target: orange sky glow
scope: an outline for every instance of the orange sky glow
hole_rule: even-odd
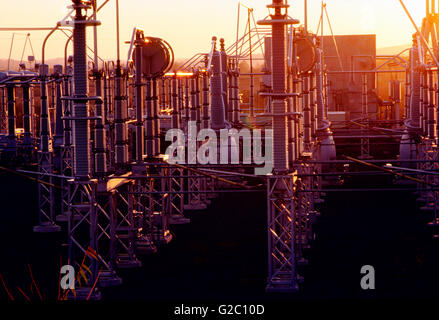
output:
[[[225,38],[227,46],[232,44],[236,38],[236,25],[238,0],[162,0],[158,1],[142,0],[119,0],[121,33],[121,48],[122,60],[126,59],[128,46],[123,42],[129,40],[134,26],[144,30],[146,35],[160,37],[168,41],[174,49],[177,58],[187,58],[199,52],[208,52],[212,36]],[[335,34],[377,34],[377,47],[388,47],[411,43],[411,36],[415,31],[398,0],[326,0],[327,8]],[[0,27],[52,27],[67,14],[67,6],[72,2],[68,0],[15,0],[2,3],[3,11]],[[106,60],[114,60],[116,56],[115,9],[115,0],[110,0],[97,17],[103,23],[99,28],[99,56]],[[63,57],[66,36],[58,31],[48,42],[46,52],[47,59]],[[25,31],[16,31],[14,38],[14,45],[11,52],[11,58],[20,60],[21,56],[27,57],[31,52],[29,45],[23,53],[26,35]],[[425,14],[425,2],[418,0],[404,0],[406,5],[416,22],[420,25]],[[309,30],[315,32],[320,16],[321,0],[308,0],[309,13]],[[269,0],[241,0],[244,5],[254,8],[255,20],[264,18],[268,13],[266,6]],[[12,31],[0,31],[0,59],[7,59],[11,47]],[[37,61],[41,60],[41,44],[48,31],[31,31],[31,40]],[[304,12],[304,0],[290,0],[289,15],[303,22]],[[246,13],[242,7],[241,12],[241,26],[243,30]],[[89,32],[89,45],[92,46],[92,33]],[[325,24],[326,33],[330,32],[328,26]],[[104,1],[98,0],[98,4]]]

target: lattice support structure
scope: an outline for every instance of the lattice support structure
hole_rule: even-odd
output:
[[[203,195],[203,182],[205,179],[200,175],[189,170],[186,171],[188,176],[187,181],[187,188],[188,192],[186,200],[184,207],[185,210],[205,210],[207,207],[205,201],[205,192]]]
[[[183,169],[172,166],[168,168],[169,172],[169,179],[168,184],[170,192],[169,196],[167,198],[167,207],[169,211],[170,221],[169,219],[170,224],[185,224],[190,222],[190,219],[186,218],[183,213],[184,211],[184,179],[183,177],[184,173]]]
[[[52,172],[53,172],[53,160],[51,152],[44,152],[40,151],[38,154],[38,168],[39,172],[38,179],[38,189],[39,221],[38,225],[33,228],[34,232],[58,232],[62,229],[55,223],[55,203],[54,188]]]
[[[99,271],[102,270],[104,265],[109,270],[109,265],[98,252],[97,244],[98,226],[98,220],[96,194],[97,180],[80,181],[72,179],[68,181],[68,201],[69,205],[67,229],[68,237],[68,258],[69,264],[74,266],[81,276],[76,276],[76,281],[75,290],[69,294],[69,299],[85,300],[90,295],[90,299],[100,299],[101,295],[97,288],[92,289],[94,284],[98,278]],[[101,264],[100,270],[98,269]]]
[[[270,176],[267,178],[268,240],[268,280],[267,291],[272,292],[294,292],[298,290],[298,280],[296,272],[296,247],[294,239],[296,238],[296,212],[294,196],[295,177],[291,175],[283,176]]]

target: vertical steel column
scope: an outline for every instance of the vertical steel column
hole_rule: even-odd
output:
[[[303,124],[304,132],[303,136],[304,150],[306,152],[310,152],[311,150],[311,111],[309,97],[310,93],[309,86],[310,80],[308,76],[309,75],[304,75],[302,79],[303,87],[302,94],[303,102],[303,106],[304,126]]]
[[[120,67],[116,67],[116,76],[114,82],[115,86],[114,101],[114,116],[115,138],[115,163],[116,169],[122,171],[125,167],[128,161],[128,147],[127,143],[128,135],[128,130],[126,122],[127,116],[127,112],[126,97],[122,91],[123,90],[122,81],[122,71]]]
[[[145,146],[146,158],[151,159],[154,155],[154,131],[155,133],[154,126],[153,104],[152,89],[152,81],[149,77],[146,80],[146,85],[145,100],[146,104],[145,127],[145,136],[146,142]]]
[[[55,169],[57,172],[61,172],[62,162],[62,154],[63,136],[64,132],[62,116],[63,116],[62,97],[62,84],[63,80],[62,76],[63,72],[63,68],[62,65],[54,65],[53,76],[55,80],[55,102],[51,102],[55,105],[55,124],[54,147],[55,156],[54,161]]]
[[[203,93],[203,129],[205,129],[209,128],[210,116],[209,117],[210,111],[209,113],[210,101],[209,80],[209,76],[207,72],[202,73]]]
[[[227,90],[228,86],[228,81],[227,77],[228,71],[228,59],[227,55],[225,51],[225,45],[224,40],[222,37],[220,40],[220,50],[221,68],[222,88],[222,92],[224,107],[225,120],[230,121],[231,121],[231,118],[229,118],[229,114],[231,106],[231,104],[229,107],[228,92]]]
[[[195,97],[196,113],[196,117],[197,129],[200,130],[201,128],[201,111],[202,113],[201,106],[201,97],[200,84],[200,80],[199,71],[197,71],[195,77]]]
[[[189,92],[190,82],[188,77],[185,78],[184,93],[184,105],[183,120],[183,124],[186,128],[187,127],[189,119],[190,119],[190,97]]]
[[[411,64],[411,75],[410,106],[410,127],[411,131],[417,130],[421,127],[420,118],[421,92],[421,74],[419,71],[419,54],[416,38],[414,35],[413,40],[413,46],[411,50]]]
[[[232,112],[232,123],[235,125],[239,124],[240,119],[239,110],[239,91],[238,80],[239,74],[236,66],[237,62],[234,60],[232,60],[232,63],[229,69],[230,79],[230,84],[229,84],[232,90],[232,95],[231,99],[232,103],[230,107],[230,108]]]
[[[17,150],[16,129],[16,112],[15,89],[15,84],[11,81],[6,84],[7,94],[7,103],[8,125],[7,148],[9,154],[13,159]]]
[[[5,92],[6,90],[4,86],[2,86],[1,89],[0,108],[0,133],[4,134],[7,133],[7,112],[5,99],[6,97]]]
[[[94,134],[94,142],[95,166],[94,170],[96,175],[101,177],[107,174],[107,162],[106,131],[104,126],[105,120],[103,101],[99,98],[95,103],[95,114],[97,118],[95,123]],[[97,98],[102,96],[102,82],[103,72],[97,69],[94,71],[95,85],[95,90]]]
[[[161,150],[160,139],[160,123],[159,110],[157,88],[157,79],[153,77],[152,82],[152,93],[153,95],[152,99],[154,123],[154,148],[155,156],[161,155],[160,154]]]
[[[143,60],[143,49],[144,41],[138,31],[136,34],[135,49],[134,53],[135,57],[135,85],[136,99],[135,103],[136,109],[136,162],[140,164],[143,162],[143,157],[145,150],[145,145],[143,121],[143,111],[144,107],[143,92]]]
[[[197,77],[195,73],[194,74],[191,79],[191,97],[190,116],[190,121],[194,121],[197,122],[197,98],[196,85]],[[198,128],[198,122],[197,124],[197,130]]]
[[[175,129],[179,129],[180,127],[179,115],[180,115],[179,109],[178,84],[177,75],[174,75],[171,81],[172,88],[171,89],[171,93],[172,97],[171,101],[172,111],[171,118],[172,116],[172,128]]]
[[[367,74],[363,74],[362,77],[362,116],[367,127],[369,127],[370,119],[369,121],[368,102],[368,78]],[[361,159],[365,159],[370,157],[370,139],[368,138],[362,138],[361,141]],[[363,128],[360,128],[364,135],[366,135],[367,131]]]
[[[177,78],[178,96],[178,108],[177,106],[178,112],[178,117],[179,127],[182,128],[184,127],[184,96],[183,81],[181,78]]]
[[[410,118],[410,92],[411,84],[410,69],[409,66],[406,70],[406,74],[405,91],[404,111],[404,119],[406,120]]]
[[[435,109],[434,111],[435,106],[434,104],[435,92],[433,76],[433,71],[429,69],[428,74],[428,86],[429,93],[428,114],[428,135],[429,139],[433,140],[436,138],[435,135]]]
[[[314,73],[310,73],[309,79],[310,81],[310,104],[311,124],[311,134],[312,140],[313,142],[316,136],[316,115],[317,117],[316,108],[316,94],[315,77]]]
[[[30,83],[26,83],[22,85],[23,101],[23,123],[24,133],[23,142],[23,146],[25,149],[30,148],[32,147],[32,143],[31,120],[31,115],[32,109],[31,111],[30,96]]]

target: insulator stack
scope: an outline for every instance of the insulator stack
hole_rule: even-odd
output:
[[[73,95],[74,99],[73,108],[73,132],[74,156],[75,176],[80,179],[88,179],[90,176],[90,154],[89,145],[88,100],[87,94],[88,90],[87,63],[86,44],[86,30],[85,17],[82,16],[81,9],[77,9],[77,14],[75,18],[75,27],[73,33],[74,61],[73,71],[74,87],[74,91]]]
[[[210,118],[210,94],[209,89],[210,91],[209,84],[209,77],[207,73],[208,72],[206,72],[202,74],[203,94],[203,108],[202,125],[203,129],[205,129],[209,128]]]
[[[146,79],[145,102],[146,106],[145,123],[145,137],[146,141],[145,150],[147,158],[152,158],[154,155],[154,135],[155,131],[154,127],[155,123],[154,122],[153,103],[152,79]]]
[[[32,138],[31,123],[32,125],[31,118],[31,110],[30,85],[28,84],[24,84],[23,86],[22,84],[23,96],[23,126],[24,130],[23,145],[26,149],[32,147]],[[62,140],[62,135],[61,138]]]
[[[8,148],[11,149],[15,149],[16,145],[16,136],[15,132],[16,126],[16,108],[15,92],[16,88],[14,83],[8,83],[6,87],[7,91],[7,101],[8,123]]]
[[[410,84],[411,82],[410,107],[410,129],[413,130],[419,129],[421,125],[420,120],[420,115],[421,93],[421,74],[419,71],[419,53],[417,45],[416,40],[414,40],[414,45],[410,52],[411,65],[414,66],[411,70],[411,79]]]
[[[214,51],[212,58],[212,75],[210,80],[211,94],[211,128],[215,130],[219,130],[225,128],[225,107],[223,81],[222,64],[222,60],[220,52]]]
[[[39,71],[41,79],[41,99],[40,122],[40,148],[39,150],[43,152],[48,152],[49,150],[50,130],[49,119],[47,99],[47,89],[46,78],[48,74],[48,65],[42,64]]]
[[[284,23],[276,23],[272,25],[272,90],[274,95],[272,104],[273,120],[273,156],[274,170],[278,173],[285,172],[288,170],[287,147],[287,132],[286,103],[285,96],[281,97],[286,93],[286,57],[285,38],[286,28]],[[276,12],[275,17],[277,19],[283,19],[280,7],[275,7]],[[283,0],[273,0],[273,4],[278,5],[283,5]]]

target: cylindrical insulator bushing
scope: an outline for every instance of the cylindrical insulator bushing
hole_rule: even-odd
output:
[[[222,88],[223,92],[222,93],[223,97],[225,114],[225,118],[226,120],[230,120],[228,117],[229,111],[228,94],[227,90],[228,86],[227,71],[228,66],[227,61],[227,56],[226,52],[221,50],[219,53],[220,54],[221,64],[221,68]]]
[[[64,127],[64,146],[69,147],[67,146],[71,146],[72,140],[72,136],[71,121],[69,120],[65,120]],[[70,95],[71,78],[67,76],[67,69],[66,71],[66,75],[64,79],[64,93],[65,97]],[[69,100],[65,100],[64,103],[64,117],[68,118],[72,115],[71,112],[71,101]],[[71,68],[70,71],[71,73]]]
[[[240,105],[239,86],[239,74],[237,70],[235,70],[234,73],[234,96],[233,115],[233,119],[234,123],[239,123],[240,121]]]
[[[115,81],[114,110],[115,134],[115,163],[118,168],[123,168],[127,164],[128,158],[128,148],[127,144],[128,130],[126,122],[127,116],[127,109],[126,100],[122,91],[123,87],[122,84],[122,80],[121,76],[117,75]]]
[[[287,132],[286,102],[285,97],[279,98],[275,96],[272,103],[273,121],[273,157],[274,170],[279,173],[286,172],[288,168],[287,141],[288,141]],[[286,90],[286,76],[285,41],[285,24],[272,24],[272,88],[274,94],[283,94]]]
[[[313,74],[311,73],[309,78],[310,82],[310,101],[311,121],[311,137],[315,138],[316,126],[316,93],[315,78]]]
[[[152,158],[154,154],[154,119],[153,112],[152,89],[152,80],[147,78],[146,83],[145,99],[146,105],[145,112],[146,110],[145,123],[145,150],[147,158]]]
[[[222,67],[221,64],[221,57],[219,52],[215,51],[212,57],[212,75],[210,80],[211,94],[211,129],[217,130],[225,128],[225,108],[223,92],[223,82],[221,74]]]
[[[46,78],[48,74],[48,64],[42,64],[39,68],[39,72],[41,77],[40,88],[41,95],[40,120],[40,151],[45,152],[49,152],[50,128],[48,111],[47,92],[47,85]]]
[[[417,47],[411,48],[411,63],[412,67],[411,76],[410,112],[411,126],[416,128],[420,128],[420,114],[421,92],[421,74],[417,68],[418,59],[419,61]]]
[[[144,106],[143,91],[143,87],[144,87],[142,82],[143,78],[142,74],[143,66],[142,60],[143,52],[143,48],[142,43],[138,43],[134,51],[135,61],[135,87],[136,97],[135,101],[136,113],[136,161],[139,163],[143,161],[143,157],[145,145],[144,140],[143,113]]]
[[[183,111],[184,125],[186,126],[189,120],[190,114],[190,83],[189,78],[186,77],[185,81],[184,94],[184,113]]]
[[[22,84],[23,100],[23,118],[24,138],[23,142],[27,148],[30,145],[31,141],[31,120],[30,99],[30,85],[28,84],[24,84],[23,86]]]
[[[316,67],[316,88],[317,110],[317,116],[318,128],[320,128],[324,127],[325,113],[324,93],[323,90],[324,90],[323,85],[324,79],[323,81],[322,64],[322,52],[319,48],[317,51],[318,57]]]
[[[177,108],[178,112],[178,120],[179,128],[181,128],[184,115],[184,93],[183,84],[181,79],[177,79],[178,91],[178,104]]]
[[[95,173],[100,176],[104,175],[107,171],[106,154],[106,134],[104,126],[104,117],[103,106],[102,101],[96,101],[95,108],[95,112],[97,117],[101,117],[101,119],[96,120],[94,133],[95,135],[94,149],[95,157]],[[102,75],[100,72],[96,72],[95,84],[96,96],[102,96]]]
[[[309,77],[305,76],[303,79],[303,89],[302,93],[303,101],[303,111],[304,121],[303,125],[304,131],[303,139],[304,147],[305,151],[310,151],[311,135],[311,111],[309,99]]]
[[[15,102],[15,86],[13,83],[9,83],[8,85],[7,83],[7,103],[8,109],[7,107],[8,113],[8,134],[9,138],[15,140],[15,131],[16,125],[15,121],[16,117]]]
[[[160,152],[160,126],[159,109],[157,89],[157,80],[154,78],[152,82],[153,104],[154,127],[154,154],[159,156]]]
[[[200,82],[200,78],[197,73],[195,80],[195,99],[196,113],[196,117],[197,129],[200,130],[201,126],[201,97]]]
[[[191,97],[190,116],[190,121],[197,121],[197,105],[196,94],[197,96],[196,87],[196,79],[195,75],[194,75],[191,80]]]
[[[226,109],[227,110],[227,114],[226,117],[229,122],[233,122],[233,116],[234,96],[234,77],[232,72],[228,72],[227,79],[228,77],[228,105]]]
[[[406,74],[405,93],[404,112],[404,116],[406,119],[410,118],[410,93],[411,83],[410,70],[408,69],[406,69]]]
[[[172,106],[171,104],[172,110],[172,128],[177,129],[179,128],[179,119],[178,100],[178,96],[177,79],[175,76],[172,80],[171,85],[172,85],[171,90],[172,99],[171,100]]]
[[[420,110],[420,122],[422,133],[425,137],[426,133],[427,129],[426,130],[427,124],[426,125],[427,120],[427,116],[428,98],[428,89],[427,78],[427,74],[424,72],[421,76],[421,89]]]
[[[429,93],[428,114],[428,137],[431,139],[435,139],[435,118],[434,107],[435,109],[434,103],[435,93],[433,79],[433,75],[432,71],[428,71],[428,83],[429,83],[428,87]]]
[[[367,76],[365,73],[362,77],[363,80],[362,85],[362,115],[364,119],[368,122],[368,87]]]
[[[84,98],[84,100],[75,100],[73,108],[73,115],[75,118],[73,131],[74,141],[75,176],[78,178],[89,178],[90,174],[90,156],[89,143],[90,139],[89,135],[88,110],[87,93],[88,89],[87,66],[86,43],[86,25],[83,23],[85,19],[81,16],[76,18],[81,23],[75,23],[73,34],[74,60],[74,96],[76,99],[80,98]]]
[[[209,83],[208,74],[204,73],[202,78],[203,84],[203,128],[205,129],[209,128],[209,123],[210,119],[209,114],[210,99],[209,94]]]

